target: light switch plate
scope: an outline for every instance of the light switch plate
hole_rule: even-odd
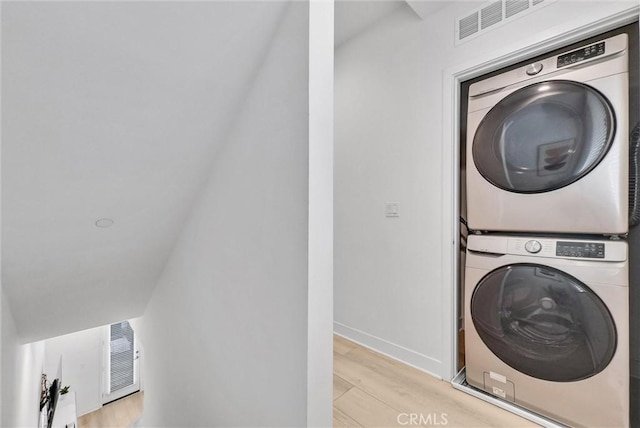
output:
[[[386,203],[385,204],[385,213],[386,217],[399,217],[399,210],[398,205],[400,205],[396,202],[388,202]]]

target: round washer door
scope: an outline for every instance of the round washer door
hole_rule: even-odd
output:
[[[496,104],[483,118],[476,131],[472,145],[473,161],[480,174],[493,185],[505,190],[518,193],[539,193],[554,190],[568,185],[587,175],[604,157],[612,144],[615,130],[615,119],[613,110],[606,98],[594,88],[578,82],[558,80],[539,82],[515,91]]]
[[[616,348],[616,331],[613,319],[606,306],[594,292],[574,277],[554,268],[535,264],[514,264],[498,268],[485,276],[475,288],[471,301],[471,317],[477,332],[484,343],[499,359],[518,371],[538,379],[560,382],[576,381],[590,377],[602,371],[612,359]]]

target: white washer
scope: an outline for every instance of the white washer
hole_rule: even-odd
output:
[[[471,229],[483,231],[514,231],[601,234],[625,234],[628,230],[628,62],[627,35],[621,34],[489,78],[473,84],[469,88],[467,132],[467,221]]]
[[[465,287],[465,346],[467,382],[472,386],[561,423],[577,427],[629,427],[629,318],[627,243],[619,241],[526,237],[490,235],[473,235],[468,238]]]

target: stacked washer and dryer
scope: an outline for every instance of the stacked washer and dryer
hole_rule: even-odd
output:
[[[476,82],[469,87],[467,130],[467,224],[472,233],[468,236],[465,268],[464,305],[466,376],[469,385],[568,426],[629,426],[629,304],[628,247],[624,237],[628,231],[629,144],[628,131],[628,35],[618,34]]]

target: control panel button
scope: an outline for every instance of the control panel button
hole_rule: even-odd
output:
[[[535,240],[530,240],[525,243],[525,250],[530,253],[534,254],[540,252],[542,248],[541,244],[539,241]]]
[[[543,68],[543,64],[541,63],[533,63],[526,67],[525,71],[527,75],[532,76],[537,74],[541,72]]]

